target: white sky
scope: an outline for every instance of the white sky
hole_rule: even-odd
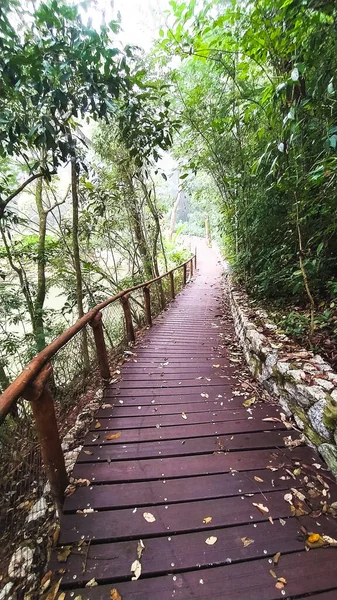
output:
[[[154,39],[158,38],[158,31],[165,23],[167,16],[164,11],[169,10],[169,0],[94,0],[93,5],[89,12],[93,19],[94,24],[102,21],[102,13],[105,12],[105,18],[107,22],[112,19],[116,19],[119,11],[121,15],[121,23],[122,31],[119,36],[122,41],[123,45],[128,44],[141,46],[145,51],[149,50]]]

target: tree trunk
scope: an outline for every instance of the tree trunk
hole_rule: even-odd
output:
[[[72,201],[72,234],[73,256],[76,279],[76,295],[78,314],[79,319],[84,315],[83,300],[83,287],[78,236],[79,211],[78,188],[78,176],[76,168],[76,159],[72,157],[71,164],[71,179]],[[82,332],[82,349],[84,365],[87,370],[89,367],[89,359],[87,333],[85,327]]]
[[[136,194],[131,177],[128,178],[129,188],[129,209],[131,217],[131,221],[142,262],[146,280],[152,279],[155,275],[151,257],[142,227],[142,217],[137,202]]]
[[[46,283],[45,270],[46,262],[45,249],[47,214],[43,207],[43,184],[41,178],[37,180],[35,197],[39,220],[39,237],[37,261],[37,267],[38,271],[37,276],[37,294],[34,303],[35,333],[37,348],[40,352],[46,345],[44,325],[43,311],[46,293]]]

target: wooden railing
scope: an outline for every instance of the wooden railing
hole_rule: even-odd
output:
[[[23,398],[30,402],[35,423],[38,440],[47,476],[55,499],[60,506],[63,501],[65,488],[68,484],[68,480],[57,423],[52,393],[48,381],[52,373],[51,359],[55,356],[57,352],[89,324],[92,328],[98,364],[101,377],[105,380],[110,379],[110,369],[102,319],[102,310],[113,303],[120,302],[123,309],[127,342],[135,342],[135,330],[129,301],[131,293],[143,289],[144,307],[147,326],[152,327],[152,319],[150,285],[156,283],[168,277],[170,285],[170,297],[174,300],[176,292],[174,281],[174,273],[182,268],[182,281],[183,287],[187,282],[187,267],[191,278],[197,262],[196,253],[191,258],[177,267],[158,277],[122,291],[104,301],[93,308],[43,350],[37,354],[22,372],[0,397],[0,424],[4,421],[7,415],[15,410],[15,406],[19,399]]]

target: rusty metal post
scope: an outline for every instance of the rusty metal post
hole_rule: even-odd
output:
[[[108,357],[106,347],[103,328],[102,323],[102,313],[98,312],[95,316],[90,323],[90,325],[92,328],[96,347],[97,355],[98,362],[101,376],[104,379],[110,379],[110,370],[108,361]]]
[[[175,297],[174,279],[174,272],[172,271],[171,270],[169,274],[170,278],[170,285],[171,297],[173,301]]]
[[[183,282],[184,286],[186,285],[187,281],[187,267],[186,263],[184,263],[183,268]]]
[[[68,484],[68,478],[65,466],[64,457],[59,436],[52,395],[49,389],[47,382],[52,372],[52,367],[48,363],[37,376],[34,381],[27,386],[24,393],[24,398],[30,401],[34,418],[43,461],[52,492],[58,505],[61,507],[63,503],[65,490]]]
[[[190,261],[190,280],[193,276],[193,257]]]
[[[127,341],[130,342],[134,342],[135,340],[135,334],[132,319],[129,300],[129,295],[127,294],[123,296],[122,295],[121,302],[124,313],[126,327],[127,337]]]
[[[145,308],[146,318],[147,326],[152,327],[151,303],[150,294],[150,290],[148,286],[145,286],[143,289]]]

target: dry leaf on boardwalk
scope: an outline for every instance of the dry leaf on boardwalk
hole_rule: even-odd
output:
[[[138,561],[140,560],[135,560],[132,564],[131,566],[132,580],[138,580],[141,574],[141,563]]]
[[[97,429],[101,427],[101,423],[97,421],[95,424],[95,429]]]
[[[310,548],[317,548],[325,546],[329,546],[336,547],[337,545],[337,540],[326,535],[321,535],[317,533],[309,532],[306,541],[306,545]]]
[[[261,478],[257,476],[254,476],[254,479],[255,481],[260,483],[261,481],[261,484],[264,480]]]
[[[140,539],[137,545],[137,556],[139,560],[140,560],[145,549],[145,546],[142,540]]]
[[[205,517],[203,520],[203,523],[206,524],[210,523],[212,521],[212,517],[211,516],[207,516],[209,517]]]
[[[57,558],[58,562],[66,562],[68,558],[71,553],[72,546],[68,545],[69,546],[64,546],[61,551],[57,554]]]
[[[187,416],[184,411],[183,413],[182,411],[181,415],[183,419],[187,419]]]
[[[200,393],[201,397],[209,398],[209,395],[206,393],[201,393],[201,395]]]
[[[273,560],[273,564],[276,565],[277,565],[280,558],[281,554],[282,553],[278,552],[274,555]]]
[[[242,404],[244,407],[249,407],[256,402],[256,397],[251,397],[253,398],[250,398],[244,401]]]
[[[252,503],[253,507],[254,506],[264,515],[268,513],[269,513],[269,509],[262,504],[260,503]]]
[[[244,547],[246,547],[254,543],[254,540],[247,537],[242,537],[244,538],[240,538],[242,542]]]
[[[83,450],[84,454],[89,455],[93,455],[93,452],[92,452],[88,450],[84,450],[84,452]]]
[[[98,585],[98,584],[95,578],[92,578],[90,581],[89,580],[85,586],[86,587],[94,587]]]
[[[209,537],[205,540],[205,543],[208,545],[213,545],[217,542],[218,538],[215,536],[211,536]]]
[[[293,501],[293,497],[291,493],[286,493],[284,496],[284,500],[290,504],[293,504],[292,499]]]
[[[122,598],[117,589],[115,588],[114,588],[110,590],[110,600],[122,600]]]
[[[106,436],[106,440],[112,440],[117,439],[121,437],[121,432],[116,432],[118,433],[113,433]]]
[[[156,519],[153,514],[148,512],[144,512],[143,515],[144,519],[148,522],[151,523],[156,521]]]

